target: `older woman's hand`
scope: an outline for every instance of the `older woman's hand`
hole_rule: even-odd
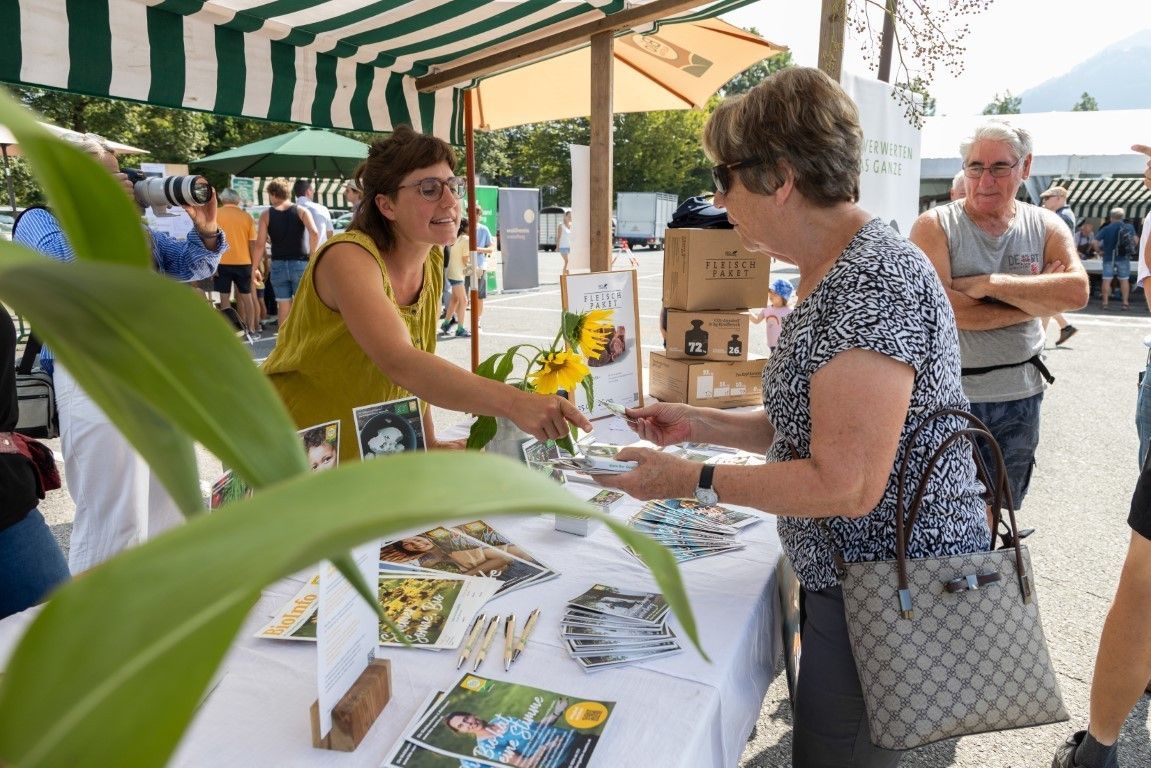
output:
[[[629,425],[639,437],[660,446],[674,445],[692,439],[692,422],[691,409],[688,405],[669,403],[658,403],[649,407],[624,409]]]
[[[679,498],[692,495],[699,478],[699,464],[675,457],[663,452],[647,448],[629,447],[620,451],[615,458],[621,461],[635,461],[638,465],[634,470],[620,474],[597,474],[592,477],[603,486],[617,488],[638,499],[669,498]]]

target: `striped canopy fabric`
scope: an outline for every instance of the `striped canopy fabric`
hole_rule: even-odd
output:
[[[482,55],[495,48],[533,40],[573,26],[593,22],[645,4],[619,0],[412,0],[408,2],[370,2],[366,0],[6,0],[0,36],[0,81],[239,116],[364,131],[389,131],[404,123],[458,144],[463,140],[461,91],[454,87],[427,93],[417,92],[415,79],[439,68]],[[750,0],[705,1],[677,16],[681,20],[712,16],[747,4]]]
[[[334,210],[345,211],[351,209],[344,194],[344,179],[313,179],[313,198],[315,202]],[[254,206],[264,206],[269,204],[266,192],[266,185],[276,177],[254,177],[253,194],[255,199],[249,202]],[[295,178],[288,181],[294,182]]]
[[[1124,207],[1126,219],[1143,219],[1151,210],[1151,191],[1145,185],[1142,177],[1120,177],[1105,179],[1100,178],[1090,179],[1073,178],[1056,180],[1054,183],[1066,188],[1069,192],[1068,203],[1080,219],[1106,219],[1113,207]]]

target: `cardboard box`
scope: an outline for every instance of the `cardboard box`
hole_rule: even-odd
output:
[[[750,318],[746,312],[724,312],[667,310],[666,346],[665,355],[672,359],[712,360],[733,362],[748,360],[748,338]]]
[[[661,353],[652,351],[649,360],[649,387],[652,395],[662,401],[720,408],[762,404],[762,374],[766,359],[758,356],[740,362],[719,362],[670,359]]]
[[[665,307],[683,310],[733,310],[762,307],[766,304],[770,280],[770,256],[748,252],[735,230],[717,229],[667,229],[665,235],[663,283],[663,303]]]

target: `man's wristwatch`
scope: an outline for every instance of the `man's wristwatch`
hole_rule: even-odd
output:
[[[701,504],[708,506],[712,506],[718,503],[718,495],[712,486],[715,469],[715,465],[704,464],[701,468],[698,484],[694,491],[695,499]]]

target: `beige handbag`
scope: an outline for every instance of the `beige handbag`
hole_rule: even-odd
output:
[[[1042,629],[1028,549],[1020,543],[1000,448],[983,423],[966,412],[945,408],[929,416],[913,433],[899,473],[895,561],[844,563],[842,585],[850,640],[859,673],[873,744],[890,750],[905,750],[957,736],[1068,721]],[[931,471],[954,442],[967,440],[976,448],[976,437],[989,441],[999,468],[994,510],[1008,509],[1012,539],[1003,549],[952,556],[908,560],[906,552]],[[905,487],[908,459],[924,426],[944,415],[959,415],[974,425],[951,434],[932,455],[905,515]]]

